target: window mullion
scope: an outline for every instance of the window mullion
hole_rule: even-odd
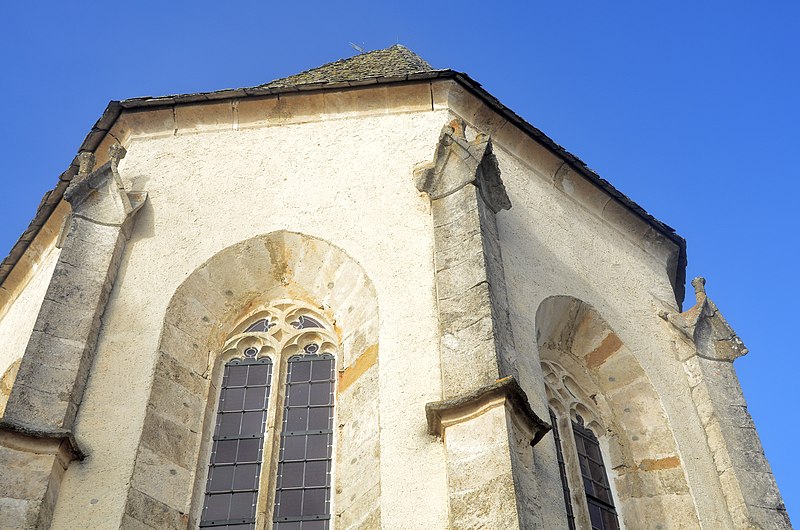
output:
[[[576,526],[578,528],[591,528],[591,522],[589,516],[589,505],[584,491],[582,475],[579,462],[577,448],[571,420],[568,416],[563,418],[558,418],[558,424],[562,445],[564,462]]]
[[[276,472],[278,461],[278,453],[281,427],[283,420],[283,403],[285,399],[285,387],[284,383],[286,379],[287,365],[279,352],[274,357],[273,384],[274,392],[268,408],[267,424],[271,427],[265,434],[260,483],[260,493],[257,500],[257,512],[256,529],[261,530],[271,528],[275,498],[276,480]]]
[[[558,419],[552,409],[548,409],[551,421],[555,447],[560,476],[562,483],[562,488],[567,518],[568,530],[576,530],[575,517],[573,508],[571,491],[568,480],[566,467],[563,455],[564,451],[561,440],[560,429],[558,423]]]

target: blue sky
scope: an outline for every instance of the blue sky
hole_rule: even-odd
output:
[[[437,67],[465,71],[511,108],[579,157],[613,184],[688,240],[688,276],[705,275],[708,292],[752,352],[735,363],[746,397],[791,516],[800,521],[800,465],[796,456],[797,418],[794,405],[799,365],[796,334],[797,266],[799,172],[796,158],[800,147],[798,89],[800,78],[800,2],[591,2],[375,2],[190,2],[50,2],[0,4],[0,93],[3,103],[0,154],[4,162],[0,200],[0,252],[4,257],[31,218],[44,191],[51,189],[109,100],[255,85],[353,54],[349,41],[370,50],[403,43]]]

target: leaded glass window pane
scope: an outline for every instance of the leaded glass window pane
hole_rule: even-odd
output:
[[[330,512],[333,421],[334,359],[330,354],[318,354],[316,345],[306,346],[305,354],[291,357],[288,362],[286,393],[277,477],[277,486],[273,523],[275,529],[325,530],[329,528]]]
[[[316,320],[310,317],[303,315],[301,315],[293,322],[291,324],[295,329],[318,328],[323,328],[323,326]]]
[[[269,318],[265,318],[255,322],[246,328],[244,332],[246,333],[253,332],[268,332],[271,327],[272,327],[276,324],[272,322],[271,323]]]
[[[256,504],[262,457],[263,438],[266,428],[267,410],[273,362],[268,358],[246,358],[229,361],[224,368],[203,509],[199,527],[232,530],[254,529],[255,524]]]
[[[573,421],[573,429],[580,467],[583,480],[592,528],[598,530],[618,530],[619,525],[598,440],[590,430]]]

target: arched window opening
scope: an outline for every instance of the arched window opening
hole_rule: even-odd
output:
[[[234,530],[255,529],[258,520],[270,517],[275,529],[323,530],[329,528],[331,509],[331,486],[336,353],[337,340],[332,328],[314,308],[292,302],[274,304],[234,328],[242,331],[233,334],[226,343],[221,358],[228,359],[223,367],[200,527]],[[277,400],[269,398],[272,387],[284,390]],[[270,462],[277,462],[277,466],[270,469]]]

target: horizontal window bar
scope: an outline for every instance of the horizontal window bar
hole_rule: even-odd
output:
[[[322,490],[326,490],[330,489],[330,484],[325,486],[311,486],[305,487],[301,486],[295,487],[280,487],[276,488],[276,491],[301,491]]]
[[[199,524],[199,528],[214,527],[223,526],[227,525],[250,524],[255,524],[255,518],[240,518],[238,519],[220,520],[206,521]]]
[[[236,493],[254,493],[258,492],[258,489],[231,489],[229,490],[222,490],[208,491],[204,494],[207,496],[214,496],[231,494]]]
[[[250,439],[263,438],[264,434],[253,434],[243,435],[236,435],[214,436],[213,439],[214,441],[235,440],[243,440]]]
[[[588,501],[596,504],[600,507],[608,509],[616,515],[615,506],[604,501],[587,493],[586,496]]]
[[[227,462],[213,463],[210,465],[216,468],[221,467],[228,467],[248,465],[254,465],[254,464],[258,465],[262,464],[260,460],[256,461],[247,461],[241,460],[243,461]]]
[[[300,522],[305,521],[328,520],[331,518],[330,515],[315,515],[311,516],[305,516],[283,517],[275,517],[273,520],[274,523],[285,522]]]
[[[327,434],[331,434],[333,433],[332,429],[319,429],[321,430],[301,431],[297,431],[283,432],[281,436],[301,436],[308,435]]]

